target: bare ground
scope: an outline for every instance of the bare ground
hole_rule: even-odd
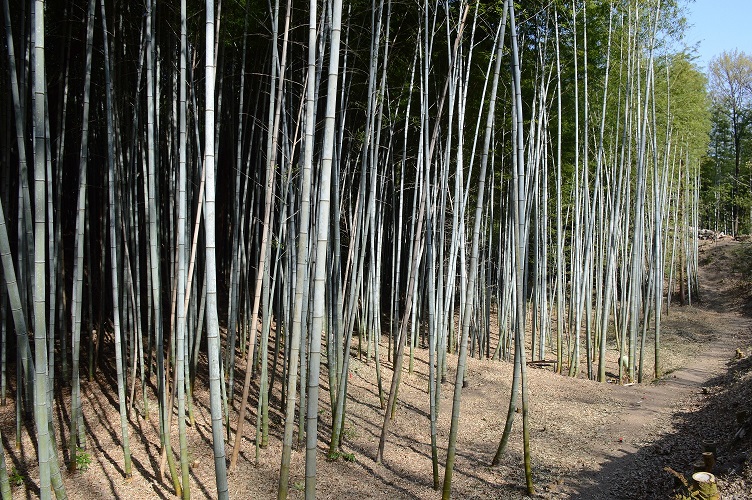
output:
[[[725,498],[752,498],[752,473],[749,419],[737,424],[736,413],[752,409],[752,321],[747,308],[747,293],[731,270],[741,244],[727,240],[701,248],[701,303],[683,307],[672,305],[669,316],[664,316],[662,339],[665,377],[642,385],[623,386],[555,375],[550,369],[529,369],[531,440],[536,498],[631,499],[670,498],[675,483],[665,466],[688,476],[701,453],[703,441],[716,441],[718,449],[717,471]],[[343,451],[353,460],[326,461],[330,417],[328,387],[322,386],[317,491],[320,498],[438,498],[441,494],[432,489],[426,351],[416,348],[413,372],[403,374],[396,417],[391,425],[383,463],[374,463],[384,413],[380,408],[374,364],[352,360]],[[155,400],[147,417],[139,400],[130,415],[130,443],[133,460],[133,479],[124,480],[116,386],[112,370],[102,370],[82,388],[90,463],[89,470],[63,474],[69,498],[175,498],[169,479],[159,474],[159,442]],[[522,462],[521,418],[517,416],[510,445],[499,466],[490,467],[507,414],[512,371],[511,364],[474,358],[468,360],[467,386],[463,391],[458,451],[452,490],[454,498],[525,498]],[[255,459],[255,409],[249,414],[238,467],[229,474],[231,498],[275,498],[281,450],[281,421],[279,393],[274,393],[270,442]],[[196,388],[195,423],[188,431],[192,493],[193,498],[212,498],[215,490],[206,380],[200,377]],[[25,428],[20,451],[14,446],[14,403],[0,408],[0,425],[8,468],[17,471],[13,498],[35,498],[39,495],[35,447]],[[450,355],[448,382],[442,385],[439,424],[439,458],[443,472],[456,358]],[[303,449],[292,452],[291,498],[303,498],[304,453]],[[58,394],[56,412],[59,443],[67,439],[69,393]],[[382,348],[383,386],[388,388],[392,370]],[[609,352],[609,372],[616,373],[617,352]],[[740,429],[748,429],[744,436],[734,437]],[[652,350],[646,349],[646,360],[652,360]],[[742,359],[735,359],[736,348],[742,351]],[[173,447],[177,444],[177,431],[172,434]],[[60,453],[61,459],[68,460],[67,451]]]

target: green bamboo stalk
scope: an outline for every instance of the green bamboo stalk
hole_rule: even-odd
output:
[[[122,340],[121,335],[119,301],[118,242],[116,227],[116,203],[115,192],[116,176],[114,150],[114,135],[112,101],[112,89],[110,74],[109,44],[104,0],[100,4],[101,8],[105,77],[106,110],[108,155],[108,165],[109,225],[110,251],[112,290],[113,325],[115,337],[116,365],[122,446],[124,455],[124,473],[126,478],[132,477],[132,469],[129,442],[129,432],[126,412],[125,383],[123,369],[124,360],[122,356]]]

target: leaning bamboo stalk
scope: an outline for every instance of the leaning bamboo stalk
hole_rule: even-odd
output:
[[[527,238],[523,232],[526,228],[527,224],[524,208],[526,204],[526,172],[524,160],[523,113],[521,94],[521,83],[519,55],[514,7],[512,0],[508,0],[508,4],[510,23],[513,82],[515,97],[513,107],[513,117],[517,122],[516,148],[517,152],[517,171],[514,180],[516,195],[514,211],[516,225],[516,257],[515,262],[516,270],[515,277],[517,288],[517,313],[515,329],[515,342],[520,358],[520,375],[522,399],[523,437],[523,451],[527,493],[533,496],[534,490],[532,479],[530,444],[528,391],[526,371],[525,342],[525,309],[523,263],[526,259],[525,247]]]
[[[93,36],[95,8],[95,0],[89,0],[87,26],[84,92],[83,99],[83,111],[80,160],[79,167],[79,185],[76,224],[76,235],[74,247],[74,266],[71,317],[71,323],[73,327],[72,336],[71,412],[71,421],[69,443],[69,451],[70,457],[69,470],[75,470],[76,466],[75,458],[79,439],[78,432],[78,417],[81,411],[79,365],[80,335],[82,316],[82,292],[84,269],[83,270],[86,205],[86,186],[88,155],[88,143],[91,71],[91,64],[93,48]]]
[[[485,133],[478,180],[478,194],[476,202],[475,218],[472,239],[472,247],[469,265],[468,294],[461,317],[461,339],[459,345],[458,360],[452,408],[451,424],[448,445],[442,496],[445,500],[450,497],[459,421],[461,395],[464,379],[469,331],[474,302],[475,283],[477,279],[480,231],[485,191],[485,186],[491,138],[495,117],[495,110],[502,56],[505,25],[509,3],[505,3],[503,9],[501,34],[498,39],[495,56],[496,58],[487,115]]]

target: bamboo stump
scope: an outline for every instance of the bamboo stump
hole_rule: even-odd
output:
[[[718,490],[715,476],[708,472],[698,472],[692,475],[693,482],[691,490],[697,493],[696,498],[707,500],[720,500],[720,496]]]
[[[703,441],[703,451],[706,452],[711,452],[715,456],[717,452],[717,443],[714,441]]]
[[[702,456],[705,468],[704,471],[707,472],[712,473],[716,463],[715,458],[713,452],[707,451],[702,454]]]

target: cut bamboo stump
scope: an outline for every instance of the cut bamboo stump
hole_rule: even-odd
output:
[[[711,452],[715,458],[715,456],[717,452],[717,443],[714,441],[704,441],[703,444],[703,452]]]
[[[692,475],[693,482],[692,486],[692,490],[698,494],[693,496],[693,498],[698,498],[704,500],[720,500],[720,496],[718,490],[715,476],[708,472],[697,472]]]

